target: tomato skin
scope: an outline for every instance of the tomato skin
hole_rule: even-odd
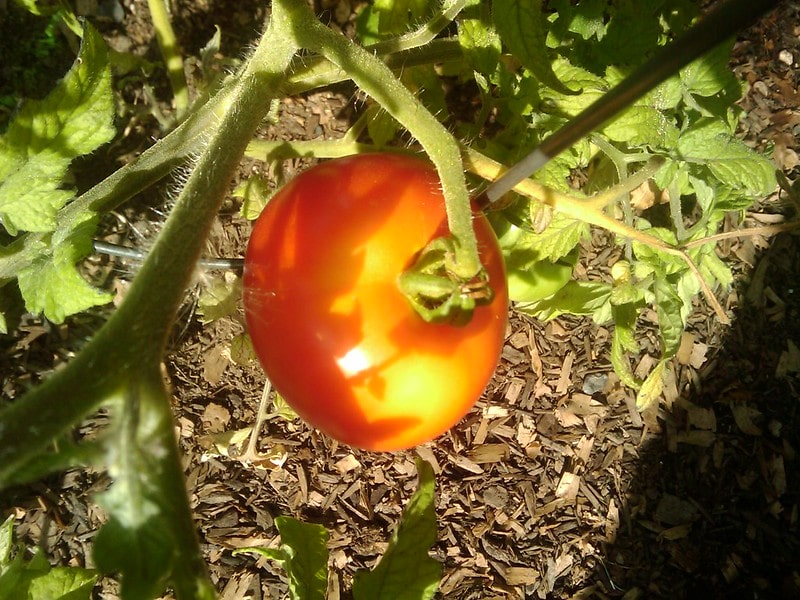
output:
[[[296,177],[276,194],[256,221],[247,250],[243,280],[245,316],[256,354],[274,387],[304,420],[338,441],[367,450],[390,451],[413,447],[439,436],[459,421],[479,398],[494,372],[504,341],[508,303],[502,255],[491,227],[481,214],[474,221],[482,261],[496,295],[490,304],[478,307],[466,326],[427,323],[416,314],[397,286],[397,279],[430,240],[447,234],[446,215],[438,177],[431,165],[413,157],[395,154],[362,154],[320,163]]]

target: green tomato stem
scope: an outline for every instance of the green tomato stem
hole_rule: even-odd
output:
[[[169,79],[172,87],[177,117],[179,121],[189,108],[189,93],[180,48],[167,12],[165,0],[148,0],[148,5],[155,30],[158,45],[165,62]]]
[[[214,591],[205,573],[182,483],[182,469],[172,429],[170,395],[161,380],[161,358],[186,287],[190,282],[207,233],[245,149],[269,107],[268,99],[276,95],[296,48],[289,33],[297,10],[276,0],[269,25],[253,55],[231,89],[214,106],[218,118],[213,120],[209,138],[174,208],[121,306],[74,359],[48,378],[44,383],[0,411],[0,488],[35,456],[44,453],[55,439],[62,437],[71,427],[104,404],[117,400],[128,408],[145,394],[151,416],[158,413],[161,424],[153,434],[167,451],[158,453],[159,488],[169,495],[171,505],[163,508],[170,516],[172,538],[180,549],[170,577],[179,598],[211,598]]]
[[[301,0],[283,0],[295,6],[302,7],[301,16],[295,24],[295,35],[298,45],[321,54],[331,62],[346,71],[360,88],[373,98],[414,136],[429,155],[439,174],[446,205],[448,224],[455,243],[455,274],[465,279],[473,278],[482,268],[478,253],[476,240],[472,225],[472,213],[458,143],[447,130],[392,73],[391,69],[373,54],[336,33],[318,21],[306,4]]]
[[[293,141],[256,139],[249,142],[245,151],[245,156],[254,160],[277,161],[298,158],[324,158],[328,159],[344,157],[359,153],[376,152],[380,149],[371,144],[357,142],[353,140],[306,140]]]
[[[381,55],[402,52],[427,45],[448,26],[467,5],[467,0],[444,0],[440,8],[427,23],[413,31],[391,39],[373,44],[367,47],[371,52]]]

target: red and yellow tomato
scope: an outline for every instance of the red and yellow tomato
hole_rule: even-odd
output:
[[[358,155],[324,162],[300,174],[274,196],[255,223],[246,254],[243,284],[246,320],[257,356],[274,387],[303,419],[329,436],[352,446],[375,451],[389,451],[413,447],[439,436],[458,422],[481,396],[497,365],[505,334],[508,301],[503,261],[495,235],[484,216],[476,213],[474,223],[480,255],[495,293],[491,303],[477,307],[470,322],[462,326],[424,322],[398,288],[397,279],[431,240],[448,234],[444,202],[437,173],[428,163],[406,155],[382,153]]]

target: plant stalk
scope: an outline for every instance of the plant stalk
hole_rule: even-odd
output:
[[[189,106],[189,94],[180,47],[170,20],[166,4],[167,0],[148,0],[148,5],[155,30],[157,42],[164,60],[173,93],[177,119],[181,120]]]
[[[472,223],[472,213],[458,144],[447,130],[392,73],[391,69],[373,54],[322,24],[314,15],[303,0],[282,0],[288,4],[302,8],[302,15],[295,24],[295,34],[298,44],[304,48],[318,53],[348,73],[356,84],[376,101],[414,136],[428,154],[438,171],[445,200],[449,228],[455,242],[455,274],[468,281],[482,270]]]

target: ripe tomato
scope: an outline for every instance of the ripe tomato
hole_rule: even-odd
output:
[[[243,281],[246,320],[257,356],[275,388],[304,420],[337,440],[366,450],[387,451],[412,447],[439,436],[462,418],[479,398],[494,371],[503,344],[508,302],[502,256],[490,224],[479,214],[474,221],[481,257],[496,295],[490,303],[476,308],[470,322],[463,326],[427,323],[415,312],[396,284],[398,277],[431,240],[447,234],[446,215],[438,177],[431,165],[415,158],[396,154],[364,154],[324,162],[300,174],[276,194],[256,221],[247,249]]]

